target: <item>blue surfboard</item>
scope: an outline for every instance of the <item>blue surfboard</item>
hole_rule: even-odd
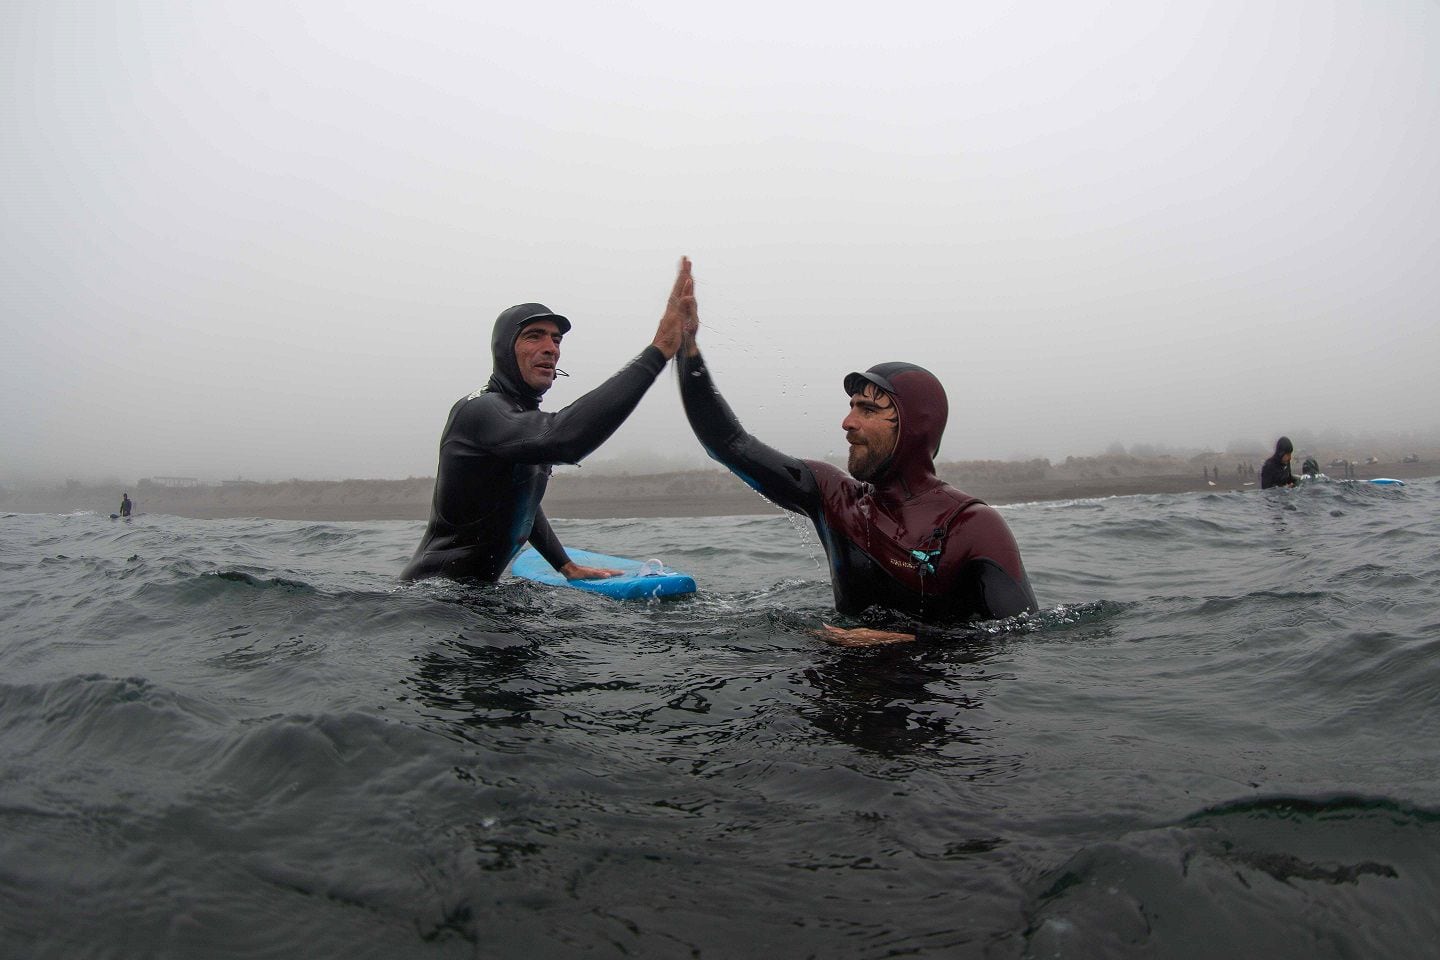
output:
[[[1331,478],[1322,473],[1301,475],[1299,479],[1312,482],[1318,481],[1348,483],[1352,484],[1363,483],[1385,486],[1406,486],[1405,481],[1398,479],[1381,477],[1364,479],[1348,478]]]
[[[513,560],[511,572],[514,576],[552,586],[568,587],[620,599],[639,599],[685,595],[696,592],[696,583],[690,575],[678,572],[651,561],[644,562],[571,548],[566,550],[571,560],[581,565],[624,570],[623,576],[591,580],[568,580],[558,572],[532,548],[528,548]]]

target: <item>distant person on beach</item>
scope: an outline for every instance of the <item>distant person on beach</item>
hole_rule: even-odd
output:
[[[1294,486],[1297,482],[1290,469],[1290,464],[1293,452],[1293,444],[1288,437],[1282,436],[1277,441],[1274,454],[1262,464],[1260,484],[1262,490],[1279,486]]]
[[[683,258],[653,343],[601,385],[556,413],[539,411],[540,400],[558,375],[561,339],[571,328],[570,320],[535,302],[509,307],[495,320],[491,341],[493,372],[485,388],[455,403],[443,430],[430,518],[419,546],[401,576],[407,580],[441,577],[495,581],[528,541],[566,579],[592,579],[617,575],[618,571],[579,565],[570,560],[540,506],[554,464],[575,464],[599,447],[627,418],[681,344],[683,317],[694,312],[690,261]]]
[[[850,409],[842,424],[849,446],[848,473],[824,461],[795,459],[767,446],[745,431],[715,386],[697,345],[698,311],[691,298],[686,341],[678,360],[682,401],[690,423],[706,452],[775,504],[811,519],[828,556],[836,610],[851,616],[875,605],[899,612],[926,624],[1005,618],[1039,608],[1013,536],[1001,515],[988,505],[940,481],[933,464],[948,417],[944,387],[929,371],[911,363],[883,363],[843,378]],[[916,634],[864,628],[848,630],[826,625],[821,638],[842,646],[867,646],[915,640]]]
[[[128,497],[128,492],[122,493],[122,501],[119,510],[119,516],[123,518],[127,518],[131,516],[132,508],[132,502]]]

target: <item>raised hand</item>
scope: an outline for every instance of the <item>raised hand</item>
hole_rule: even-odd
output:
[[[688,319],[693,318],[694,325],[698,328],[698,308],[695,302],[691,272],[691,262],[688,257],[681,257],[676,279],[669,297],[656,334],[652,343],[668,359],[673,358],[684,340]]]
[[[685,315],[683,319],[683,348],[688,356],[693,357],[699,354],[697,338],[700,324],[698,309],[698,301],[694,293],[692,280],[689,296],[682,301],[682,305],[685,309]]]

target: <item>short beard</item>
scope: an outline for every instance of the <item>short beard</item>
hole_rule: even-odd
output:
[[[882,476],[889,462],[889,457],[877,458],[872,447],[851,446],[848,458],[848,470],[852,477],[862,482],[872,483]]]

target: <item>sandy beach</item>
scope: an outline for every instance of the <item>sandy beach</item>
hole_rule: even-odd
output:
[[[0,488],[0,510],[28,513],[66,513],[85,510],[106,514],[117,511],[121,492],[129,492],[137,513],[159,513],[198,518],[251,517],[313,521],[408,520],[423,522],[428,516],[434,478],[420,477],[401,480],[364,480],[201,483],[177,479],[144,479],[127,486],[67,483]],[[1104,456],[1023,462],[979,461],[940,463],[938,471],[947,482],[994,505],[1160,493],[1242,492],[1258,490],[1258,478],[1246,472],[1250,465],[1258,469],[1260,460],[1187,459]],[[779,510],[719,468],[672,473],[630,475],[570,469],[553,477],[544,502],[550,518],[688,517],[768,514]],[[1408,480],[1440,474],[1440,450],[1422,455],[1419,463],[1385,462],[1353,467],[1356,478],[1391,477]]]

